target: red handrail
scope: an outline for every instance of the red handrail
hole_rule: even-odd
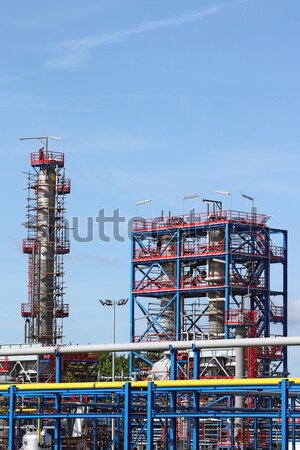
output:
[[[181,228],[217,223],[231,222],[244,224],[265,226],[267,219],[267,215],[255,214],[237,211],[218,211],[214,213],[199,213],[182,215],[172,216],[163,216],[156,218],[147,218],[149,219],[139,218],[134,221],[133,231],[138,232],[180,227]]]
[[[39,152],[35,152],[31,153],[31,166],[48,165],[56,165],[60,167],[64,167],[64,153],[58,152],[40,150]]]
[[[152,292],[156,291],[175,290],[176,288],[176,282],[174,278],[163,279],[159,279],[153,280],[148,278],[141,281],[134,281],[133,286],[133,291],[141,291]]]
[[[28,317],[32,316],[36,317],[36,313],[37,311],[36,304],[34,307],[32,311],[32,305],[29,303],[22,303],[21,306],[21,316],[24,317]]]

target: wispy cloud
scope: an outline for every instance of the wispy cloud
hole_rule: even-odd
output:
[[[89,57],[89,53],[93,50],[101,47],[120,43],[136,35],[154,31],[165,28],[175,27],[189,23],[195,22],[201,20],[205,17],[215,15],[226,7],[237,5],[251,1],[252,0],[237,0],[230,3],[219,4],[203,9],[196,10],[172,17],[164,19],[160,19],[152,21],[144,22],[132,28],[118,30],[113,32],[91,36],[76,40],[69,40],[59,43],[56,47],[62,55],[45,61],[45,68],[59,70],[72,70],[80,67],[86,62]]]
[[[86,254],[82,253],[79,255],[70,255],[70,259],[77,262],[82,263],[94,264],[99,265],[104,265],[116,263],[117,258],[112,257],[108,256],[104,256],[91,254]]]
[[[0,83],[4,83],[18,80],[19,78],[18,76],[11,74],[6,73],[2,73],[1,75],[0,73]]]

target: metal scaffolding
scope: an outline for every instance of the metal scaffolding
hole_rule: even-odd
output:
[[[21,304],[21,314],[24,319],[25,333],[25,343],[39,342],[45,345],[53,345],[63,340],[63,319],[69,316],[69,305],[64,303],[64,295],[65,289],[63,256],[70,252],[70,243],[66,236],[65,209],[65,196],[70,193],[71,187],[70,179],[65,178],[64,163],[64,153],[52,151],[50,147],[57,138],[41,137],[27,139],[38,139],[43,144],[38,152],[31,153],[31,165],[34,171],[28,173],[27,192],[27,219],[25,226],[28,232],[27,238],[23,240],[23,252],[29,255],[28,272],[28,302]]]
[[[53,151],[53,137],[39,137],[43,147],[30,155],[33,172],[28,173],[27,237],[23,242],[23,252],[29,255],[28,300],[20,309],[25,322],[25,347],[0,350],[0,372],[7,375],[14,356],[38,355],[24,370],[28,384],[16,384],[15,378],[0,386],[0,444],[9,450],[25,446],[23,439],[33,439],[41,447],[54,449],[177,450],[267,449],[274,450],[275,446],[287,450],[289,441],[295,446],[300,437],[300,379],[287,379],[287,344],[298,345],[296,341],[287,341],[287,231],[268,227],[267,216],[255,212],[222,211],[221,203],[207,200],[209,207],[206,213],[196,213],[135,221],[132,237],[130,320],[130,343],[117,345],[62,346],[63,320],[69,313],[69,305],[64,303],[63,258],[70,250],[65,221],[65,197],[70,191],[70,180],[65,178],[63,152]],[[90,382],[98,370],[98,354],[102,351],[130,351],[130,382]],[[43,372],[57,383],[35,383]],[[61,383],[67,379],[88,382]]]
[[[300,418],[300,379],[271,379],[168,381],[122,383],[58,383],[23,385],[0,385],[0,394],[1,404],[0,419],[8,430],[7,446],[8,450],[19,448],[24,431],[23,423],[40,423],[39,427],[53,436],[53,448],[57,450],[76,448],[104,449],[108,449],[115,445],[118,450],[144,449],[170,450],[181,449],[195,450],[204,449],[275,449],[288,450],[290,441],[294,447],[300,436],[299,422]],[[68,435],[68,423],[74,425],[77,420],[81,425],[81,434],[76,438]],[[235,434],[235,419],[243,419],[244,429],[239,435]],[[113,419],[117,430],[112,443],[110,440],[110,430]],[[236,404],[239,397],[243,397],[248,407],[241,408]]]
[[[174,341],[199,339],[208,340],[282,336],[287,336],[287,231],[267,227],[267,216],[261,214],[222,210],[214,207],[212,211],[184,215],[161,217],[154,219],[136,219],[132,236],[131,290],[130,342]],[[245,350],[245,377],[285,376],[287,372],[287,352],[279,347],[270,349],[250,348]],[[236,370],[236,355],[232,353],[222,354],[213,351],[202,355],[201,377],[233,377]],[[147,376],[160,356],[153,353],[134,352],[131,359],[131,369]],[[193,363],[186,352],[182,356],[181,371],[183,378],[188,378]]]
[[[108,449],[114,446],[118,450],[151,449],[164,450],[220,450],[224,448],[232,450],[250,449],[269,450],[295,448],[300,439],[300,378],[199,379],[201,365],[200,350],[214,344],[218,348],[223,348],[227,340],[214,341],[188,341],[174,342],[174,348],[170,347],[171,357],[170,377],[177,376],[177,360],[181,350],[192,348],[194,365],[190,380],[111,382],[61,383],[63,372],[63,356],[73,354],[76,360],[76,350],[82,353],[79,357],[92,352],[142,349],[149,351],[166,348],[166,343],[122,344],[73,346],[0,348],[0,356],[33,355],[55,355],[55,383],[4,384],[0,386],[0,422],[3,429],[1,444],[9,450],[19,449],[22,439],[44,437],[49,439],[49,448],[56,450],[77,448]],[[243,348],[254,343],[266,349],[274,345],[300,345],[300,337],[286,338],[252,338],[230,343]],[[243,427],[239,430],[237,421],[242,421]],[[113,441],[111,430],[113,425],[115,429]],[[29,428],[37,431],[30,432]]]

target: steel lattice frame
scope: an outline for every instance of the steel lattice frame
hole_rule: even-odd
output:
[[[172,340],[205,339],[210,337],[207,332],[208,303],[204,300],[215,292],[223,294],[225,306],[224,317],[224,335],[219,338],[233,339],[241,327],[244,329],[244,337],[268,337],[274,335],[287,336],[287,231],[267,227],[267,216],[231,211],[218,211],[213,214],[207,213],[136,221],[132,237],[130,336],[130,341],[135,342],[168,340],[171,344]],[[271,351],[257,349],[246,352],[249,369],[247,376],[287,375],[287,354],[286,349],[278,348]],[[224,265],[224,278],[221,283],[209,281],[206,273],[211,260]],[[131,356],[131,369],[149,367],[154,362],[150,355],[134,352]],[[211,233],[218,233],[223,238],[211,246],[207,237]],[[274,270],[279,284],[274,286]]]
[[[91,449],[110,448],[115,445],[116,450],[131,450],[141,448],[169,449],[186,448],[190,450],[206,449],[208,442],[201,439],[205,434],[210,436],[211,448],[225,448],[233,450],[242,448],[274,450],[274,445],[283,450],[287,450],[291,441],[293,448],[300,437],[300,379],[289,379],[272,378],[268,379],[228,380],[193,380],[187,381],[115,383],[59,383],[23,385],[4,385],[0,386],[1,409],[0,418],[8,428],[7,445],[8,450],[19,449],[23,423],[34,423],[39,419],[45,427],[50,418],[54,423],[54,450],[61,450],[68,447],[71,438],[63,437],[61,426],[63,420],[85,419],[84,439]],[[238,418],[243,419],[245,425],[242,436],[234,436],[235,422]],[[251,401],[246,408],[237,408],[235,399],[241,396]],[[113,419],[115,419],[116,431],[113,443],[108,431]],[[201,403],[201,397],[210,398],[209,402]],[[82,410],[77,410],[79,404]]]

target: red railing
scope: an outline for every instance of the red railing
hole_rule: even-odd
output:
[[[271,258],[280,259],[284,258],[285,252],[283,247],[271,245],[270,248],[270,254]]]
[[[39,242],[34,239],[23,239],[23,243],[22,247],[23,249],[23,253],[33,254],[32,253],[34,248],[35,252],[39,251],[38,250],[38,243]],[[70,241],[66,241],[62,242],[58,242],[56,246],[56,252],[59,254],[66,254],[70,252]]]
[[[216,274],[218,275],[206,277],[201,275],[193,276],[188,275],[180,278],[180,289],[202,289],[214,287],[220,287],[224,288],[226,287],[224,274]],[[150,279],[146,279],[141,281],[134,281],[133,286],[133,291],[138,292],[142,291],[146,292],[173,291],[177,289],[176,284],[176,278],[170,278],[165,280],[158,279],[154,280]],[[254,288],[265,289],[265,280],[261,279],[253,281],[241,280],[237,277],[232,281],[230,282],[230,286],[235,287]]]
[[[155,292],[156,291],[167,291],[176,290],[176,283],[175,279],[169,278],[170,279],[162,280],[158,280],[147,279],[140,281],[134,281],[133,286],[133,291]]]
[[[225,254],[226,249],[224,240],[223,242],[213,244],[203,243],[196,243],[192,242],[183,244],[181,255],[179,256],[185,257],[218,254]],[[133,256],[135,260],[155,260],[160,259],[175,258],[177,255],[176,245],[168,246],[164,250],[151,248],[143,249],[140,248],[135,250]],[[230,249],[233,254],[267,257],[269,256],[265,253],[261,253],[259,248],[253,249],[252,245],[246,244],[241,246],[237,246],[233,243]],[[284,256],[284,251],[283,247],[275,246],[271,246],[270,253],[271,258],[276,259],[282,259]]]
[[[34,239],[23,239],[23,245],[22,243],[23,253],[26,253],[31,254],[34,248],[36,252],[38,249],[38,242]]]
[[[264,278],[256,279],[250,279],[247,277],[240,279],[236,274],[232,274],[230,277],[230,285],[233,286],[243,286],[251,288],[264,288],[266,287],[266,283]]]
[[[208,281],[200,275],[196,276],[192,276],[188,275],[189,276],[185,276],[181,277],[181,280],[180,285],[182,289],[189,288],[204,288],[208,286],[209,286]],[[220,285],[224,286],[224,274],[222,277],[223,279]],[[220,280],[219,278],[218,276],[218,280]],[[214,285],[216,284],[214,281]]]
[[[207,254],[216,254],[225,253],[225,243],[223,240],[222,242],[213,244],[203,243],[204,244],[190,243],[186,243],[183,245],[182,254],[184,256],[191,256]]]
[[[134,250],[133,256],[134,260],[145,260],[173,258],[176,257],[176,246],[168,246],[163,249],[164,250],[144,249],[138,249]]]
[[[271,347],[263,347],[265,348],[259,347],[257,349],[257,358],[266,359],[279,359],[279,360],[283,359],[283,350],[282,346],[275,346]]]
[[[0,360],[0,373],[8,373],[9,371],[8,357],[6,355],[4,358]]]
[[[201,213],[173,216],[162,217],[146,219],[141,218],[134,221],[133,230],[137,232],[164,229],[169,228],[190,227],[215,223],[233,222],[236,223],[256,225],[265,225],[267,221],[267,215],[249,213],[236,211],[218,211],[214,213]]]
[[[57,318],[65,318],[69,316],[69,304],[61,304],[56,306],[55,313]]]
[[[181,281],[180,285],[182,289],[191,288],[203,288],[219,286],[226,287],[225,282],[225,274],[217,274],[214,276],[203,276],[199,275],[195,276],[191,276],[189,275],[181,277]],[[233,275],[230,280],[230,286],[236,287],[255,288],[265,288],[265,279],[251,280],[241,279],[237,276]]]
[[[240,254],[244,255],[255,256],[268,257],[269,255],[266,248],[261,246],[257,247],[258,248],[253,248],[253,246],[249,244],[238,245],[234,243],[231,246],[231,250],[233,254]],[[271,259],[282,259],[284,256],[284,249],[283,247],[271,245],[270,248],[270,255]]]
[[[255,326],[256,324],[257,315],[256,311],[237,309],[233,310],[229,310],[225,311],[225,319],[226,325],[228,325]]]
[[[57,190],[59,195],[65,194],[69,194],[71,190],[71,179],[65,179],[61,181],[58,184]]]
[[[225,430],[221,430],[218,439],[218,447],[231,447],[231,436],[230,431]]]
[[[273,321],[282,321],[284,316],[284,308],[281,306],[276,306],[271,300],[270,303],[270,319]]]
[[[35,305],[32,311],[32,305],[29,303],[22,303],[21,306],[21,316],[24,317],[32,317],[32,316],[36,317],[36,314],[37,310]]]
[[[249,244],[245,244],[239,245],[233,242],[231,245],[230,249],[233,254],[243,255],[256,256],[266,257],[268,256],[265,252],[265,250],[259,247],[260,248],[253,248],[253,246]]]
[[[70,241],[65,241],[61,243],[60,242],[57,244],[56,249],[57,254],[68,254],[70,251]]]
[[[255,438],[254,430],[250,429],[243,431],[239,430],[235,438],[236,444],[234,448],[254,448]],[[269,448],[269,443],[270,439],[269,436],[269,432],[265,430],[257,430],[257,445],[259,445],[259,448]],[[218,441],[218,447],[231,448],[231,432],[228,430],[221,430]]]
[[[133,342],[137,343],[138,342],[154,342],[167,341],[171,340],[171,341],[175,340],[176,336],[174,335],[176,334],[170,333],[168,335],[164,333],[152,334],[148,334],[148,333],[145,335],[137,335],[133,337]]]
[[[64,154],[65,153],[40,150],[41,151],[37,152],[31,153],[31,165],[33,166],[48,165],[55,165],[61,167],[65,166],[64,165]]]

